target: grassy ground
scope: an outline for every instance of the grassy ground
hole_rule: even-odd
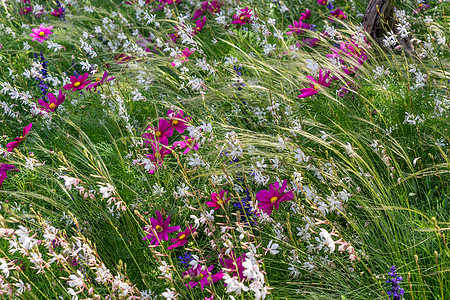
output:
[[[0,178],[7,176],[0,188],[1,214],[0,294],[6,299],[235,299],[450,299],[450,256],[447,233],[450,225],[449,188],[449,55],[448,46],[450,5],[446,2],[396,1],[395,28],[377,43],[364,32],[360,25],[367,2],[337,1],[324,5],[314,1],[238,2],[166,2],[70,1],[1,2],[0,9],[0,151]],[[92,82],[75,92],[69,77],[87,74]],[[158,214],[176,228],[159,242],[151,239],[168,228],[156,219]],[[51,103],[49,92],[58,97],[59,90],[66,94],[64,102],[47,111],[42,107]],[[414,50],[411,54],[398,45],[403,33],[413,40]],[[29,35],[40,26],[53,26],[51,34],[36,35],[41,43]],[[221,191],[228,191],[218,204],[212,204]],[[304,13],[304,28],[293,28]],[[32,123],[31,131],[24,136],[23,128]],[[9,144],[20,136],[18,146]],[[197,20],[192,20],[195,13],[203,13]],[[96,81],[96,90],[86,87]],[[299,98],[308,91],[317,94]],[[18,168],[6,171],[8,165]]]

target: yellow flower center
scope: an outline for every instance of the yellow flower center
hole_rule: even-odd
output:
[[[312,87],[316,90],[318,90],[320,88],[316,85],[315,85]]]
[[[78,87],[82,84],[81,83],[77,81],[77,82],[74,83],[74,87]]]
[[[186,141],[190,144],[192,143],[192,139],[190,138]]]
[[[101,79],[102,78],[96,77],[95,80],[97,82],[99,82]]]
[[[222,204],[225,202],[221,199],[217,201],[218,204]]]
[[[176,125],[180,122],[177,120],[173,120],[172,123],[174,125]]]
[[[23,139],[23,136],[18,137],[21,139]]]
[[[161,156],[161,154],[157,152],[158,153],[153,154],[155,155],[155,158],[160,158]]]
[[[39,31],[39,36],[41,36],[41,37],[45,35],[45,32],[41,31],[40,33]]]
[[[342,14],[341,14],[337,17],[341,20],[345,19],[344,18],[344,15]]]
[[[244,16],[242,16],[241,15],[240,20],[243,20],[244,18]]]
[[[276,197],[272,197],[270,200],[271,203],[273,203],[277,201],[279,199]]]
[[[213,12],[216,13],[217,11],[216,7],[215,9],[214,7]]]
[[[200,27],[196,27],[196,30],[199,31],[200,29]]]
[[[178,238],[181,240],[185,239],[187,237],[185,236],[187,235],[183,234]]]
[[[50,109],[53,109],[57,106],[53,103],[51,103],[49,106]]]
[[[419,6],[420,9],[423,5],[423,3],[420,3]]]
[[[155,134],[156,137],[160,137],[161,136],[161,132],[160,131],[156,131]]]
[[[203,275],[205,274],[201,273],[197,276],[201,279],[205,276]]]
[[[155,228],[157,232],[162,232],[163,230],[164,229],[160,226],[158,224]]]
[[[27,11],[27,9],[25,7],[24,10],[25,14]]]

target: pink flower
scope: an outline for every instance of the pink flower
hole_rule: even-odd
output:
[[[307,76],[307,78],[314,82],[310,84],[310,88],[301,89],[301,95],[297,96],[300,98],[304,98],[312,96],[318,93],[319,89],[319,86],[328,87],[331,85],[332,80],[326,81],[329,77],[329,73],[327,72],[326,71],[324,75],[322,70],[319,70],[319,76],[318,80],[317,80],[310,76]]]
[[[233,19],[232,24],[243,25],[247,24],[248,23],[253,23],[251,20],[252,15],[251,12],[252,12],[247,6],[245,9],[241,9],[241,11],[239,15],[233,15]]]
[[[191,119],[187,117],[185,119],[183,115],[184,114],[183,110],[181,110],[177,113],[176,113],[169,109],[167,113],[167,115],[169,118],[169,122],[171,122],[173,128],[179,132],[180,134],[183,133],[188,126],[187,124]]]
[[[105,71],[102,78],[101,79],[98,77],[96,78],[94,83],[91,84],[86,87],[86,90],[91,91],[91,89],[94,89],[94,93],[95,92],[98,86],[103,84],[107,81],[110,81],[116,78],[114,77],[107,78],[108,76],[108,75],[107,71]]]
[[[195,268],[192,268],[184,272],[183,273],[183,279],[189,281],[186,285],[187,289],[195,288],[199,283],[203,292],[204,287],[216,282],[223,278],[223,274],[221,270],[216,274],[210,274],[214,267],[213,265],[207,268],[199,265]]]
[[[197,20],[196,22],[195,33],[197,33],[201,32],[201,31],[206,23],[207,18],[205,17],[204,16],[202,20]]]
[[[305,20],[310,18],[311,16],[311,11],[307,9],[306,9],[305,13],[301,13],[300,21],[301,20]]]
[[[338,8],[338,9],[335,10],[330,12],[332,16],[333,16],[341,20],[343,20],[348,17],[345,14],[342,10]]]
[[[216,210],[224,206],[230,199],[229,197],[227,200],[225,195],[229,193],[227,192],[229,191],[223,190],[218,194],[216,193],[212,193],[211,196],[211,200],[213,200],[205,203],[210,207],[212,207]]]
[[[185,149],[185,152],[184,150],[183,154],[187,154],[190,150],[198,151],[199,150],[199,146],[198,143],[196,143],[195,139],[187,136],[182,136],[184,140],[185,141],[178,141],[173,143],[172,149],[174,150],[177,148],[181,149]]]
[[[196,50],[192,51],[190,49],[186,47],[178,57],[178,59],[182,62],[180,63],[184,63],[188,61],[190,60],[188,59],[195,51]],[[178,65],[174,62],[170,64],[174,67]]]
[[[88,84],[92,81],[86,81],[89,75],[88,73],[83,74],[85,75],[81,75],[77,77],[75,76],[70,76],[70,79],[71,83],[63,86],[64,89],[66,90],[70,90],[74,91],[81,90]]]
[[[168,138],[172,136],[173,134],[173,128],[171,127],[171,123],[165,119],[160,119],[158,125],[158,127],[153,128],[149,126],[147,129],[152,131],[149,133],[144,133],[143,136],[146,140],[145,143],[153,143],[157,142],[167,146],[168,144]]]
[[[27,6],[29,7],[25,7],[19,10],[19,14],[22,15],[28,14],[32,12],[32,10],[33,10],[31,6]]]
[[[201,3],[201,8],[195,11],[193,16],[191,20],[195,20],[202,16],[205,13],[209,6],[208,1],[205,1]]]
[[[7,177],[7,171],[19,171],[15,166],[7,164],[0,164],[0,185],[1,187],[4,181]]]
[[[53,27],[54,26],[45,27],[42,25],[41,24],[39,28],[33,28],[32,31],[33,33],[29,35],[29,36],[33,37],[33,41],[37,40],[40,44],[41,43],[49,38],[49,35],[52,34],[51,30]]]
[[[317,0],[317,2],[319,5],[323,5],[323,6],[327,5],[327,1],[329,0]]]
[[[23,132],[22,136],[18,137],[16,137],[14,142],[11,142],[7,144],[6,144],[5,148],[6,147],[8,152],[11,152],[23,141],[30,131],[32,127],[32,123],[29,124],[29,125],[23,128]]]
[[[284,201],[291,201],[294,197],[293,190],[286,192],[285,191],[287,187],[287,180],[284,180],[282,185],[280,189],[279,182],[274,183],[269,186],[269,190],[262,190],[256,194],[256,200],[258,200],[258,207],[269,215],[271,215],[274,208],[278,210],[280,203]]]
[[[294,21],[294,25],[288,25],[288,27],[292,30],[288,32],[286,33],[288,34],[295,34],[299,35],[304,33],[312,27],[311,24],[305,23],[304,24],[300,18],[299,21]]]
[[[157,218],[152,218],[150,219],[152,227],[143,229],[149,232],[146,237],[143,238],[143,240],[149,240],[151,239],[150,243],[155,245],[159,245],[162,240],[169,241],[169,235],[167,234],[180,230],[180,226],[169,226],[171,218],[170,214],[167,219],[164,221],[160,212],[156,211]]]
[[[193,234],[196,230],[192,225],[189,225],[185,230],[177,234],[177,237],[179,238],[171,239],[171,241],[172,245],[167,248],[167,250],[171,250],[178,247],[185,245],[187,242],[188,244],[188,237]]]
[[[61,88],[59,91],[58,97],[57,99],[53,93],[48,93],[47,96],[49,100],[49,102],[48,103],[41,99],[38,100],[38,104],[42,106],[43,107],[42,109],[47,112],[54,112],[58,106],[62,104],[65,100],[65,98],[66,94],[62,92]]]

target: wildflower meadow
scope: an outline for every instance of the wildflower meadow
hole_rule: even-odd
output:
[[[450,0],[97,0],[0,0],[0,299],[185,299],[204,300],[291,299],[450,300],[450,47]]]

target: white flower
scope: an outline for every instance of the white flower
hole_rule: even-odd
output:
[[[76,275],[73,274],[69,276],[69,280],[67,282],[71,288],[72,287],[83,288],[84,284],[83,278],[83,274],[78,270]]]
[[[173,291],[167,288],[165,293],[164,291],[162,294],[163,298],[164,297],[167,299],[177,299],[178,293],[176,293]]]
[[[309,157],[305,155],[303,151],[299,148],[293,151],[297,153],[294,157],[297,159],[297,163],[306,162],[310,161],[309,160]]]
[[[332,253],[335,251],[335,243],[331,236],[331,234],[326,230],[322,228],[321,229],[321,233],[320,231],[319,235],[322,239],[322,240],[327,247],[329,248],[329,252]]]
[[[268,244],[267,249],[268,250],[270,254],[275,255],[280,252],[277,250],[275,250],[279,248],[279,244],[275,243],[274,244],[272,239]]]

